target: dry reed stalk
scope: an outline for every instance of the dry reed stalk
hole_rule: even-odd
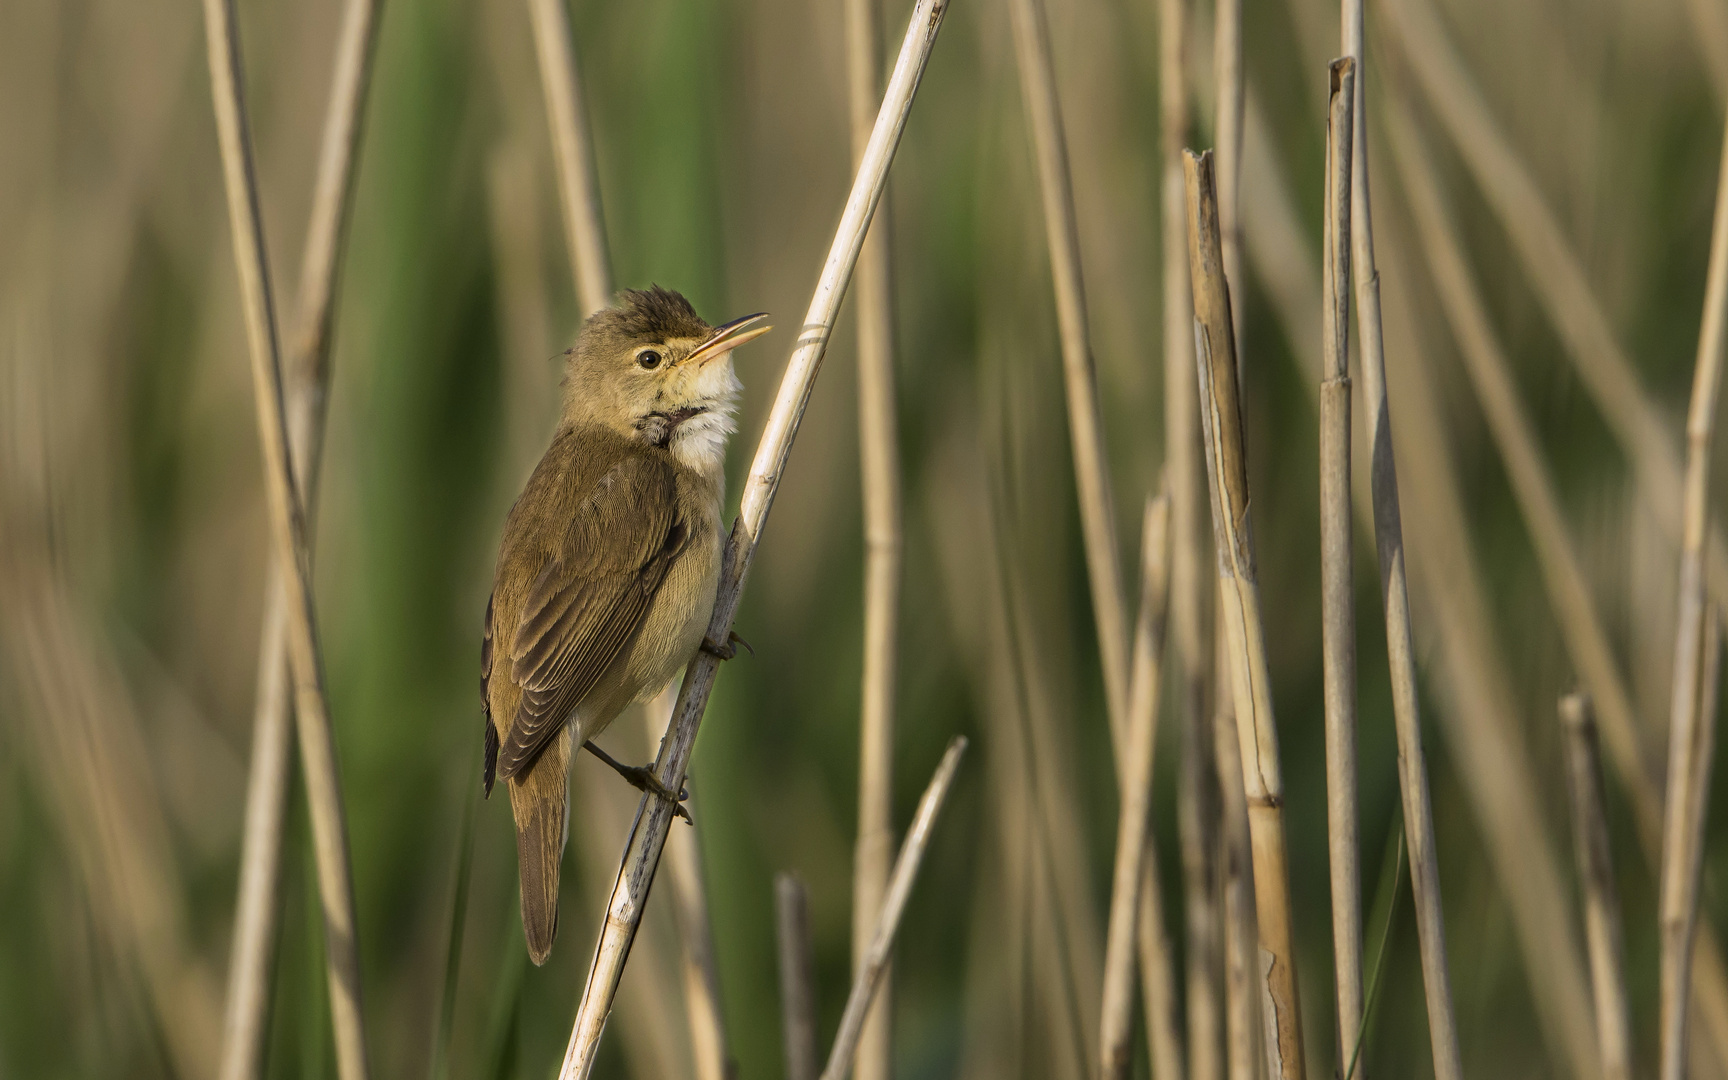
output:
[[[783,1043],[787,1080],[816,1080],[818,1067],[817,1001],[807,890],[799,876],[789,872],[780,872],[775,879],[775,916]]]
[[[277,333],[244,100],[242,65],[232,0],[204,0],[209,65],[235,257],[245,315],[273,539],[279,572],[288,580],[288,642],[297,706],[297,727],[312,822],[325,933],[338,1073],[344,1080],[363,1080],[367,1071],[355,906],[345,817],[316,630],[304,509],[297,491],[289,444]]]
[[[1327,815],[1335,986],[1337,1060],[1343,1061],[1362,1024],[1362,927],[1357,809],[1356,706],[1356,639],[1351,506],[1351,385],[1348,367],[1351,185],[1355,82],[1354,61],[1346,57],[1331,65],[1326,152],[1326,175],[1322,259],[1322,350],[1325,362],[1320,391],[1320,504],[1323,620],[1322,637],[1327,788]]]
[[[1182,155],[1190,131],[1186,44],[1188,0],[1158,0],[1159,43],[1160,193],[1162,348],[1166,481],[1172,504],[1172,545],[1170,631],[1179,668],[1175,706],[1179,731],[1177,810],[1183,876],[1188,1037],[1188,1076],[1193,1080],[1221,1080],[1225,1066],[1222,967],[1224,931],[1218,830],[1221,817],[1213,719],[1206,700],[1211,665],[1207,603],[1215,588],[1205,570],[1208,539],[1198,399],[1194,380],[1192,304],[1189,291]]]
[[[1702,321],[1687,426],[1688,461],[1686,470],[1673,689],[1660,888],[1661,1080],[1680,1080],[1684,1072],[1689,988],[1716,722],[1711,675],[1716,666],[1715,616],[1705,591],[1705,544],[1709,529],[1709,473],[1728,324],[1728,133],[1725,129]]]
[[[1107,1078],[1126,1079],[1132,1066],[1133,980],[1142,888],[1157,888],[1146,858],[1151,824],[1151,789],[1156,741],[1156,720],[1168,594],[1168,496],[1148,499],[1142,533],[1142,589],[1131,661],[1128,746],[1117,768],[1121,793],[1102,992],[1100,1047],[1101,1074]],[[1166,1001],[1153,1014],[1171,1021],[1173,1002]],[[1174,998],[1174,982],[1167,967],[1163,973],[1168,995]],[[1172,1040],[1152,1038],[1153,1047]],[[1157,1063],[1162,1077],[1170,1064]]]
[[[1067,411],[1086,558],[1113,746],[1118,757],[1125,753],[1129,650],[1126,596],[1118,553],[1108,466],[1082,277],[1078,232],[1067,150],[1056,89],[1047,22],[1041,0],[1011,0],[1010,7],[1024,107],[1038,173],[1059,327]]]
[[[1229,659],[1249,825],[1261,950],[1269,954],[1259,972],[1261,990],[1272,1013],[1263,1020],[1270,1037],[1266,1050],[1272,1080],[1300,1080],[1305,1074],[1282,802],[1283,791],[1254,564],[1243,437],[1237,389],[1231,303],[1222,268],[1211,154],[1184,156],[1192,294],[1194,299],[1196,363],[1219,579],[1222,586],[1222,616],[1229,635]]]
[[[864,527],[864,649],[861,687],[858,832],[854,856],[852,951],[854,972],[860,968],[883,897],[894,853],[892,793],[899,597],[903,540],[894,361],[890,218],[886,192],[865,242],[854,274],[858,338],[859,428]],[[846,0],[844,7],[850,127],[854,168],[862,164],[878,100],[882,48],[876,0]],[[886,971],[861,1037],[856,1070],[857,1080],[890,1080],[892,1073],[892,970]]]
[[[738,1067],[732,1056],[720,1000],[720,985],[700,847],[700,826],[693,823],[688,828],[673,831],[667,841],[672,879],[675,914],[681,945],[681,966],[694,1069],[697,1080],[734,1080]],[[646,752],[654,755],[669,726],[678,692],[676,680],[646,705],[647,721],[643,729]],[[697,802],[693,783],[686,781],[690,805]],[[692,813],[692,822],[700,815]]]
[[[1385,620],[1407,848],[1435,1073],[1438,1080],[1459,1080],[1462,1072],[1455,1014],[1451,994],[1427,774],[1421,743],[1421,726],[1397,478],[1387,394],[1381,313],[1373,232],[1364,99],[1363,0],[1343,0],[1341,13],[1343,53],[1355,60],[1355,102],[1352,143],[1351,228],[1352,258],[1361,349],[1371,496]]]
[[[1571,931],[1571,904],[1536,798],[1536,775],[1520,737],[1519,714],[1499,663],[1483,585],[1471,556],[1466,513],[1434,406],[1420,345],[1399,302],[1405,275],[1393,266],[1389,310],[1404,367],[1394,388],[1404,422],[1399,427],[1400,454],[1410,471],[1410,515],[1419,541],[1412,564],[1432,618],[1417,627],[1434,646],[1440,721],[1501,889],[1507,899],[1532,998],[1548,1042],[1579,1076],[1590,1076],[1595,1060],[1587,985]],[[1317,344],[1320,285],[1302,248],[1302,230],[1250,92],[1247,101],[1245,132],[1249,158],[1259,163],[1245,175],[1246,204],[1253,226],[1245,231],[1247,254],[1301,357],[1304,375],[1317,375],[1324,368]],[[1364,469],[1353,470],[1354,505],[1363,528],[1372,527],[1372,502]],[[1318,389],[1318,379],[1300,384]]]
[[[918,0],[869,143],[797,339],[743,491],[740,512],[726,546],[716,608],[707,632],[712,640],[726,641],[734,620],[748,570],[823,357],[830,334],[925,65],[947,9],[947,0]],[[561,1071],[562,1080],[588,1076],[671,821],[673,807],[663,800],[645,796],[618,874]],[[717,657],[702,651],[688,667],[670,730],[654,765],[657,776],[674,791],[681,784],[719,664]]]
[[[612,295],[611,271],[594,157],[577,64],[569,13],[563,0],[528,0],[558,175],[560,198],[579,301],[584,316],[609,305]]]
[[[1224,274],[1233,288],[1242,288],[1240,249],[1240,165],[1242,149],[1243,97],[1242,44],[1242,0],[1217,0],[1214,9],[1213,41],[1214,45],[1213,70],[1216,94],[1213,121],[1214,167],[1218,192],[1218,211]],[[1243,370],[1242,311],[1233,306],[1232,316],[1240,383],[1246,374]]]
[[[1221,845],[1219,906],[1223,941],[1224,1011],[1224,1062],[1230,1080],[1257,1080],[1262,1074],[1262,999],[1256,988],[1257,927],[1251,845],[1238,737],[1229,694],[1227,665],[1218,665],[1219,684],[1213,726],[1217,736],[1213,742],[1214,762],[1220,790],[1221,818],[1218,831]],[[1222,622],[1217,628],[1219,655],[1225,651]]]
[[[241,1080],[258,1074],[268,1027],[279,903],[282,846],[287,810],[293,737],[287,633],[289,583],[280,567],[272,566],[263,623],[252,750],[219,1074],[222,1080]],[[358,147],[376,37],[378,0],[351,0],[344,8],[297,295],[298,325],[290,339],[283,378],[290,459],[308,518],[315,508],[329,381],[335,290],[354,183]]]
[[[1621,908],[1614,875],[1595,722],[1590,698],[1582,692],[1572,692],[1560,698],[1558,713],[1563,734],[1576,856],[1584,906],[1586,938],[1592,978],[1597,1038],[1604,1080],[1630,1080],[1633,1074],[1630,1018],[1625,979]]]
[[[936,819],[942,808],[969,740],[962,736],[953,737],[922,797],[894,865],[880,915],[864,963],[856,973],[821,1080],[843,1080],[849,1075],[866,1014],[887,965],[897,929],[926,850]]]
[[[1441,120],[1503,227],[1582,382],[1635,472],[1637,488],[1664,534],[1677,546],[1682,542],[1682,468],[1660,409],[1639,381],[1634,364],[1619,343],[1579,258],[1514,147],[1502,134],[1428,0],[1395,0],[1386,4],[1387,22],[1437,117]],[[1728,550],[1716,529],[1706,543],[1707,588],[1718,607],[1728,606]],[[1728,1060],[1728,993],[1724,992],[1721,1013],[1711,1019],[1712,1037],[1719,1058]],[[1608,728],[1608,748],[1618,772],[1632,764],[1621,757],[1619,735]]]

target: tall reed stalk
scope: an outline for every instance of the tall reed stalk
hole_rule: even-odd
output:
[[[330,996],[338,1072],[343,1080],[365,1080],[367,1068],[357,929],[346,820],[316,628],[305,507],[294,474],[277,331],[244,96],[244,79],[233,0],[204,0],[208,58],[236,266],[247,331],[273,544],[279,572],[287,585],[287,640],[297,708],[297,726],[311,818],[325,931]]]
[[[1575,850],[1584,908],[1586,939],[1592,977],[1597,1039],[1604,1080],[1631,1080],[1633,1073],[1630,1016],[1625,977],[1622,917],[1611,852],[1597,734],[1590,698],[1579,691],[1561,697],[1558,708],[1566,761]]]
[[[896,704],[898,615],[903,540],[893,339],[894,329],[891,265],[891,219],[886,191],[855,269],[855,310],[857,323],[860,460],[864,526],[864,649],[860,715],[859,802],[853,878],[852,951],[854,973],[861,968],[882,902],[894,853],[893,810],[893,756]],[[862,164],[880,95],[881,39],[876,0],[844,0],[849,118],[854,169]],[[855,1076],[860,1080],[892,1080],[892,971],[886,969],[860,1039]]]
[[[1354,61],[1346,57],[1331,65],[1327,134],[1322,264],[1322,352],[1325,364],[1320,389],[1320,495],[1322,610],[1322,665],[1325,718],[1328,838],[1336,1010],[1336,1055],[1343,1062],[1362,1025],[1362,929],[1357,811],[1356,706],[1356,642],[1351,494],[1351,386],[1348,363],[1351,185],[1355,82]]]
[[[724,552],[716,607],[707,632],[711,640],[726,641],[735,618],[745,579],[821,363],[837,312],[857,259],[924,68],[947,8],[946,0],[918,0],[868,146],[806,314],[742,494],[741,509]],[[674,808],[664,800],[645,796],[619,870],[560,1075],[563,1080],[588,1076],[664,844]],[[691,663],[682,686],[671,729],[654,764],[657,777],[674,791],[681,784],[718,668],[719,658],[703,651]]]
[[[1716,726],[1714,675],[1719,661],[1715,605],[1706,596],[1704,559],[1709,523],[1710,462],[1728,326],[1728,133],[1725,129],[1702,321],[1687,426],[1688,459],[1685,477],[1682,540],[1660,895],[1660,1080],[1680,1080],[1684,1076],[1690,978]]]
[[[287,817],[293,737],[287,633],[289,579],[272,563],[260,646],[252,753],[219,1074],[222,1080],[242,1080],[259,1074],[268,1027],[278,920],[283,838]],[[315,507],[329,384],[335,293],[350,206],[376,35],[378,0],[349,0],[344,9],[301,268],[296,329],[289,339],[283,379],[290,461],[309,519]]]
[[[1355,60],[1355,99],[1352,146],[1351,227],[1352,259],[1361,350],[1375,535],[1384,609],[1406,839],[1435,1073],[1438,1080],[1461,1080],[1462,1069],[1447,961],[1431,804],[1422,738],[1397,477],[1385,380],[1384,348],[1369,183],[1364,95],[1363,0],[1343,0],[1341,10],[1343,54]]]
[[[1264,1021],[1271,1043],[1265,1048],[1273,1080],[1301,1080],[1305,1073],[1283,811],[1283,789],[1254,562],[1230,298],[1222,267],[1211,154],[1184,156],[1190,268],[1195,311],[1196,363],[1219,579],[1222,584],[1222,614],[1228,634],[1230,667],[1252,850],[1260,947],[1268,955],[1259,972],[1263,1006],[1273,1011]]]
[[[612,277],[595,163],[566,0],[527,0],[549,121],[567,241],[580,305],[585,316],[606,307],[612,299]]]

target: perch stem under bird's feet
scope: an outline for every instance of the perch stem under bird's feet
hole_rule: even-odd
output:
[[[655,794],[672,805],[675,816],[681,817],[689,824],[694,824],[686,807],[681,804],[689,797],[683,789],[675,793],[658,779],[651,766],[626,766],[613,758],[592,741],[583,743],[585,749],[605,763],[639,791]]]

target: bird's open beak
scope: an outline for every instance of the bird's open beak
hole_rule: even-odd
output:
[[[730,322],[716,328],[710,338],[684,359],[683,364],[701,364],[719,357],[741,345],[772,330],[772,325],[754,325],[769,317],[766,313],[756,313]]]

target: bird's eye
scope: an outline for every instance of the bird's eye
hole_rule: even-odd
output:
[[[652,370],[658,367],[662,361],[662,354],[656,350],[648,349],[637,354],[637,362],[642,369]]]

